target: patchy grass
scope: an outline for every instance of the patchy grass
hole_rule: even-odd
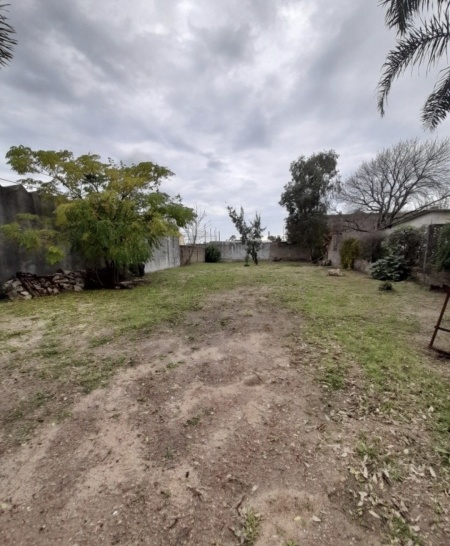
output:
[[[446,460],[450,451],[446,438],[450,429],[450,405],[448,393],[448,380],[424,349],[440,308],[442,297],[427,292],[413,283],[397,283],[395,293],[379,292],[377,283],[366,276],[350,272],[341,277],[328,277],[324,269],[286,263],[246,267],[239,264],[205,264],[159,272],[150,276],[148,284],[126,291],[107,291],[68,293],[56,297],[1,304],[0,337],[2,344],[2,367],[6,370],[16,372],[36,383],[36,392],[45,392],[40,383],[50,392],[71,387],[86,393],[106,384],[118,368],[133,365],[126,344],[150,332],[163,323],[179,324],[188,310],[201,309],[206,296],[214,292],[224,292],[240,287],[263,289],[273,305],[283,306],[292,312],[293,321],[297,321],[303,338],[321,349],[322,359],[318,366],[317,379],[331,390],[345,388],[348,363],[359,366],[364,372],[368,386],[383,394],[380,411],[399,413],[406,416],[414,412],[426,415],[440,439],[438,448]],[[18,420],[36,413],[36,402],[31,394],[26,404],[21,404],[7,416],[16,415]],[[121,339],[122,354],[106,358],[100,356],[96,349]],[[178,362],[167,364],[168,371],[178,366]],[[51,399],[46,398],[43,402],[44,407]]]
[[[261,526],[261,515],[256,513],[251,507],[246,512],[244,516],[244,521],[243,536],[244,540],[243,544],[246,546],[253,546],[255,543],[259,535]]]

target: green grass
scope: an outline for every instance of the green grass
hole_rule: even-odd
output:
[[[380,393],[382,400],[380,411],[394,411],[407,416],[413,412],[425,412],[433,406],[432,422],[439,436],[444,440],[450,428],[450,404],[448,394],[448,382],[437,370],[436,362],[432,367],[424,343],[416,341],[418,335],[431,336],[433,324],[420,314],[422,306],[430,308],[437,319],[443,299],[412,283],[397,283],[394,292],[379,292],[377,282],[364,275],[348,272],[342,277],[328,277],[325,269],[288,263],[263,263],[258,266],[245,267],[241,264],[202,264],[155,273],[149,277],[149,283],[133,290],[68,293],[56,297],[9,303],[0,303],[0,340],[6,357],[8,372],[15,367],[37,383],[36,389],[40,391],[39,381],[53,381],[62,388],[69,382],[86,392],[105,385],[120,367],[132,365],[127,350],[127,344],[154,331],[161,324],[180,325],[187,311],[200,310],[209,294],[241,288],[257,296],[262,288],[271,305],[287,309],[299,339],[315,346],[321,354],[316,363],[318,380],[332,390],[344,388],[350,363],[363,371],[367,386]],[[113,358],[102,359],[95,351],[106,344],[121,340],[123,354]],[[21,348],[31,334],[38,337],[32,347]],[[444,453],[449,451],[449,445],[442,441],[439,447]],[[201,345],[201,331],[194,338]],[[36,361],[30,366],[30,350]],[[168,363],[167,371],[179,364]],[[228,318],[219,323],[223,327],[227,326]]]
[[[249,508],[245,514],[244,521],[244,525],[243,534],[244,540],[243,544],[246,546],[253,546],[258,538],[260,532],[261,522],[261,516],[255,512],[252,508]]]

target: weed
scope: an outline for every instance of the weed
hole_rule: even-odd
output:
[[[244,544],[246,546],[253,546],[258,538],[260,532],[261,522],[262,519],[260,514],[255,513],[255,511],[250,507],[245,514],[244,521],[244,530],[243,528]]]
[[[198,425],[201,419],[201,417],[200,416],[196,416],[192,418],[187,420],[186,423],[187,425],[194,426]]]
[[[391,533],[394,539],[400,540],[402,544],[410,544],[414,546],[421,546],[424,544],[422,540],[416,533],[412,531],[411,527],[402,519],[396,516],[392,519],[391,528]]]
[[[171,362],[165,366],[169,369],[173,369],[177,368],[181,365],[184,364],[184,361],[179,361],[177,362]]]
[[[167,446],[164,456],[166,460],[172,460],[174,458],[174,454],[171,448]]]
[[[332,390],[338,390],[343,388],[345,384],[345,376],[343,367],[339,366],[334,363],[328,363],[325,368],[319,379],[322,383],[326,385]]]

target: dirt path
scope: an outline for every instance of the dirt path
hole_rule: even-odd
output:
[[[338,421],[331,419],[323,389],[314,378],[321,354],[304,340],[292,342],[291,333],[302,331],[289,314],[269,307],[262,293],[237,291],[210,299],[203,309],[188,316],[183,327],[161,330],[157,334],[129,345],[128,351],[140,365],[118,374],[108,389],[98,390],[80,400],[72,410],[72,418],[53,426],[46,425],[36,433],[32,441],[2,458],[0,469],[1,486],[0,543],[8,545],[150,545],[154,546],[251,544],[250,533],[260,525],[256,545],[381,545],[381,520],[356,520],[349,498],[347,433],[357,434],[359,424],[349,415]],[[123,350],[123,340],[115,347],[104,347],[103,351]]]

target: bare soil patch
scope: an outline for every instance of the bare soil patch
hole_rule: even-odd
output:
[[[111,357],[126,350],[136,366],[119,372],[107,388],[74,398],[69,419],[40,426],[28,443],[5,451],[0,464],[0,543],[15,545],[179,545],[220,546],[240,544],[305,546],[314,545],[448,544],[448,494],[426,459],[425,467],[419,457],[429,441],[418,416],[417,423],[404,423],[400,416],[379,417],[376,394],[367,391],[357,368],[350,361],[343,391],[332,392],[318,382],[324,356],[321,349],[307,343],[297,316],[270,306],[262,289],[245,289],[211,296],[202,309],[188,314],[180,326],[165,325],[154,334],[95,348],[97,357]],[[258,536],[254,543],[245,527],[252,515]]]

